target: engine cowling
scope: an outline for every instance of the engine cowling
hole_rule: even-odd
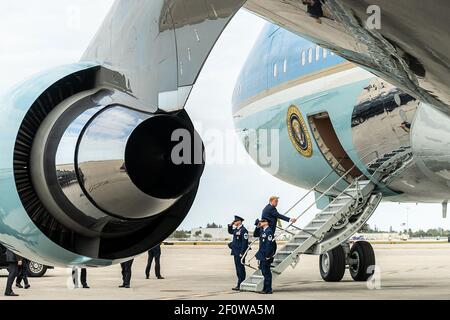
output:
[[[5,116],[0,121],[2,125],[0,144],[3,155],[0,161],[0,240],[17,253],[33,260],[52,265],[79,265],[102,266],[124,261],[151,248],[169,236],[184,219],[194,200],[204,167],[203,144],[185,110],[171,113],[147,113],[143,107],[134,108],[131,95],[112,86],[98,85],[97,78],[101,67],[91,64],[76,64],[49,71],[23,83],[2,98]],[[192,142],[182,152],[183,161],[174,161],[179,140],[174,139],[174,132],[180,132]]]

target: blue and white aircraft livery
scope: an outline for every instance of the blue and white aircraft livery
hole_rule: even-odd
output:
[[[450,63],[449,34],[433,30],[448,30],[450,6],[446,0],[434,0],[434,9],[424,6],[421,0],[408,0],[408,11],[402,9],[402,1],[377,0],[382,10],[382,24],[378,9],[352,0],[189,0],[163,0],[141,1],[117,0],[79,62],[49,70],[19,84],[0,98],[0,151],[0,242],[15,253],[46,265],[79,266],[106,266],[129,260],[162,242],[179,226],[188,213],[195,198],[205,164],[203,144],[184,107],[204,63],[221,33],[237,11],[244,8],[270,21],[261,33],[238,79],[233,96],[233,116],[239,137],[250,155],[259,165],[278,178],[316,194],[316,201],[305,207],[320,209],[312,221],[300,229],[293,218],[287,227],[277,226],[274,238],[285,236],[288,243],[279,246],[271,266],[274,278],[296,262],[301,254],[320,255],[319,268],[324,281],[341,281],[347,266],[354,281],[365,281],[374,273],[375,253],[368,242],[358,241],[350,247],[349,239],[362,229],[381,201],[442,203],[445,216],[450,192]],[[241,290],[260,291],[263,284],[257,270],[241,284]]]

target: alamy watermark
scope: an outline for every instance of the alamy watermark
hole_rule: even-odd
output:
[[[366,28],[372,30],[377,29],[375,30],[380,30],[381,28],[381,8],[377,5],[369,5],[366,12],[369,16],[367,20],[366,21]]]
[[[233,130],[225,130],[211,129],[200,132],[206,149],[203,151],[201,138],[197,135],[193,135],[189,130],[183,129],[178,129],[172,132],[171,140],[176,143],[171,152],[171,159],[173,163],[177,165],[188,164],[201,164],[207,160],[209,165],[242,165],[249,164],[256,160],[258,165],[267,171],[272,174],[277,174],[280,168],[280,129],[261,129],[257,130],[251,129],[243,131],[237,134],[239,139],[236,139],[236,132]],[[243,147],[250,156],[244,156]]]
[[[379,266],[376,265],[372,265],[368,267],[367,272],[368,274],[372,274],[366,282],[367,288],[370,290],[380,290],[381,288],[381,270]]]

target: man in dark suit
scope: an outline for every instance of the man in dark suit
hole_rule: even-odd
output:
[[[13,252],[7,249],[6,254],[6,262],[8,263],[8,267],[7,269],[9,274],[8,276],[7,283],[5,291],[5,296],[19,296],[13,292],[12,287],[17,276],[18,272],[18,266],[23,264],[22,263],[22,259]]]
[[[21,288],[29,289],[31,287],[28,280],[28,273],[30,261],[27,259],[23,258],[22,260],[22,264],[19,266],[18,271],[16,282],[16,287]],[[24,282],[24,286],[21,285],[22,280]]]
[[[267,220],[269,224],[269,228],[270,228],[273,234],[275,234],[277,222],[277,219],[280,219],[284,221],[289,222],[295,223],[297,220],[296,218],[290,218],[279,213],[278,212],[276,208],[278,204],[279,200],[279,197],[275,196],[271,196],[269,200],[269,204],[263,209],[262,214],[262,219],[263,219]]]
[[[240,290],[241,283],[245,280],[246,276],[246,272],[245,267],[241,260],[248,247],[248,243],[249,235],[247,230],[242,224],[244,220],[241,216],[235,216],[234,221],[228,225],[228,232],[233,235],[233,239],[230,245],[231,253],[234,257],[234,261],[237,275],[238,279],[237,286],[232,289],[236,291]]]
[[[146,269],[145,271],[146,279],[149,279],[151,267],[154,258],[155,262],[155,274],[158,280],[159,279],[165,279],[161,275],[160,259],[161,255],[161,244],[158,244],[158,245],[148,251],[148,259]]]
[[[132,273],[132,266],[134,259],[133,259],[122,263],[121,262],[122,274],[123,284],[118,287],[122,288],[130,288],[131,277]]]
[[[258,224],[258,226],[255,230],[254,235],[255,237],[259,237],[259,249],[255,256],[259,263],[259,267],[264,277],[264,285],[263,290],[259,293],[266,294],[273,294],[272,285],[272,280],[271,265],[273,261],[273,256],[275,252],[274,243],[274,236],[267,219],[261,219]]]

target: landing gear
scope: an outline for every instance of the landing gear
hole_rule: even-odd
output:
[[[348,262],[350,274],[354,281],[366,281],[372,276],[374,272],[375,260],[375,256],[373,248],[369,242],[363,241],[355,242],[350,251]]]
[[[373,274],[375,270],[374,268],[375,264],[375,256],[373,248],[370,243],[363,241],[359,241],[354,243],[350,250],[349,243],[342,244],[320,256],[320,273],[323,280],[327,282],[336,282],[341,281],[345,273],[346,265],[348,265],[350,274],[354,281],[367,281]]]
[[[320,273],[323,280],[327,282],[337,282],[341,281],[345,273],[346,265],[346,255],[343,247],[339,245],[335,248],[321,255],[320,256],[320,263],[319,261],[320,269]]]

